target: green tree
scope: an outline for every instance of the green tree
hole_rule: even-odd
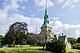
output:
[[[73,49],[79,49],[80,51],[80,43],[76,43],[73,45]]]
[[[68,37],[67,39],[70,44],[72,45],[76,43],[76,38]]]
[[[78,37],[78,40],[77,38],[76,43],[80,43],[80,37]]]
[[[0,48],[3,44],[3,39],[4,39],[3,35],[0,35]]]
[[[27,24],[24,22],[16,22],[10,26],[8,32],[6,34],[4,39],[5,43],[5,44],[12,45],[12,44],[14,45],[17,44],[15,45],[20,44],[26,44],[26,37],[27,39],[26,34],[28,33]]]
[[[54,42],[48,42],[46,48],[47,50],[52,51],[56,53],[65,53],[65,50],[66,46],[64,42],[65,41],[57,40],[53,41],[55,40],[52,41]]]

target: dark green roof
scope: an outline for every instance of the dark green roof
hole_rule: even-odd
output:
[[[47,27],[47,26],[49,23],[47,11],[47,9],[45,9],[44,21],[44,22],[41,28],[43,28]]]

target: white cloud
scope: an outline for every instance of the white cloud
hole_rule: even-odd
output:
[[[50,22],[49,21],[51,28],[52,26],[53,32],[57,34],[62,33],[66,34],[67,36],[74,37],[79,37],[80,35],[79,31],[80,33],[80,24],[72,25],[67,23],[63,23],[60,19],[59,17],[54,17],[52,18],[53,17],[49,18]],[[56,19],[57,18],[59,19]]]
[[[80,0],[68,0],[64,2],[63,7],[64,8],[68,7],[71,8],[76,7],[76,5],[79,5],[80,1]]]
[[[59,20],[61,18],[59,17],[53,17],[54,20]]]
[[[75,8],[75,5],[71,5],[71,8]]]
[[[35,29],[38,28],[39,30],[37,31],[40,31],[40,29],[39,29],[42,23],[42,19],[36,17],[34,18],[35,17],[30,17],[24,16],[21,14],[19,14],[13,11],[18,11],[18,9],[20,6],[18,3],[18,2],[27,1],[29,0],[10,0],[10,1],[9,5],[6,1],[9,1],[7,0],[5,1],[3,7],[4,5],[4,8],[0,10],[0,26],[1,30],[0,28],[0,34],[5,34],[9,28],[9,26],[15,22],[26,22],[28,25],[29,32],[35,32]],[[9,12],[12,12],[14,14],[9,14]],[[12,16],[11,17],[11,15],[12,15]],[[37,27],[36,28],[36,26],[37,26]]]
[[[34,0],[35,4],[35,6],[45,8],[46,4],[46,0]],[[54,5],[54,4],[51,0],[47,0],[48,2],[48,7],[53,7]]]
[[[43,20],[40,18],[34,17],[36,18],[32,17],[29,17],[21,15],[16,13],[11,17],[9,17],[5,16],[4,12],[3,14],[0,14],[0,18],[1,16],[0,21],[0,29],[1,27],[0,32],[1,34],[5,34],[9,28],[10,25],[16,22],[26,22],[28,24],[28,28],[29,32],[36,32],[35,28],[36,29],[37,27],[38,31],[39,34],[40,30],[40,27],[42,23]]]
[[[36,28],[37,28],[39,32],[40,28],[40,27],[43,22],[41,21],[44,21],[40,18],[36,17],[29,17],[18,14],[14,14],[14,16],[12,18],[8,19],[11,24],[13,24],[15,22],[26,22],[28,24],[28,28],[29,32],[36,32]]]
[[[6,6],[1,10],[0,11],[0,29],[1,27],[0,32],[1,34],[5,34],[9,28],[9,26],[15,22],[19,21],[24,22],[26,22],[28,25],[29,32],[36,32],[36,27],[37,29],[37,31],[40,32],[40,27],[41,27],[43,23],[43,19],[36,17],[32,17],[24,16],[21,14],[19,14],[12,11],[18,11],[18,9],[20,6],[17,2],[19,1],[20,2],[23,0],[16,0],[18,1],[15,0],[10,2],[12,3],[10,4],[3,5]],[[58,17],[52,17],[54,18],[49,18],[50,22],[51,27],[52,25],[53,31],[54,32],[59,33],[63,32],[67,35],[70,36],[74,36],[75,37],[80,35],[79,31],[80,33],[80,24],[75,25],[67,24],[66,24],[59,20],[61,19]],[[36,1],[36,5],[39,7],[45,7],[45,2],[46,1],[42,0],[40,2],[39,4],[38,0],[33,0]],[[73,4],[72,1],[68,1],[70,0],[66,1],[67,2],[63,5],[65,6],[68,7],[66,6],[71,6]],[[50,2],[48,3],[49,5],[47,6],[52,7],[54,5],[52,1],[51,0],[47,0]],[[8,16],[11,14],[7,14],[11,11],[14,13],[10,15],[12,15],[13,16]],[[74,1],[74,3],[78,2],[78,0],[76,1],[72,0]],[[63,2],[62,0],[61,2]],[[23,8],[25,8],[24,6]]]
[[[63,8],[64,8],[72,5],[72,0],[68,0],[64,3]]]
[[[0,29],[0,32],[1,34],[5,34],[9,28],[9,26],[15,22],[20,21],[20,22],[25,22],[28,23],[28,30],[29,30],[29,32],[34,32],[34,33],[36,32],[36,28],[37,28],[37,31],[39,33],[40,32],[40,28],[42,26],[43,23],[43,19],[40,18],[37,18],[37,17],[34,18],[34,17],[27,17],[27,16],[25,16],[15,13],[12,17],[7,17],[7,13],[5,13],[5,12],[3,13],[3,12],[0,12],[0,16],[1,17],[0,20],[2,20],[2,21],[0,21],[0,27],[1,29]],[[59,20],[59,16],[58,19],[55,20],[55,18],[50,18],[50,23],[52,25],[52,28],[53,28],[53,32],[55,32],[55,33],[62,33],[62,32],[65,33],[67,36],[79,37],[80,33],[79,33],[80,32],[80,24],[77,24],[77,25],[71,25],[71,24],[63,24],[64,23]],[[9,18],[7,19],[7,18]],[[54,20],[55,20],[55,21]]]
[[[80,31],[78,30],[75,31],[77,37],[80,37]]]
[[[16,11],[19,7],[18,2],[17,4],[17,0],[11,0],[13,1],[7,0],[3,2],[4,9],[7,11],[11,10],[15,10]],[[8,3],[8,1],[9,1],[9,2]]]
[[[22,3],[24,2],[27,2],[29,0],[17,0]]]
[[[58,0],[58,4],[60,4],[64,3],[65,0]]]
[[[11,3],[11,7],[15,10],[19,8],[19,4],[18,3],[17,4],[18,0],[12,0]]]
[[[27,0],[4,0],[3,5],[4,8],[3,9],[8,12],[8,11],[11,12],[9,11],[18,12],[19,7],[23,8],[23,9],[27,6],[21,7],[20,3],[21,4],[25,4],[23,3],[29,1]]]
[[[54,32],[57,34],[59,33],[63,33],[67,35],[68,36],[75,37],[79,37],[80,35],[79,31],[80,33],[80,24],[75,25],[67,24],[64,23],[59,20],[56,20],[54,23],[54,25],[52,25],[53,31]]]
[[[60,21],[55,21],[54,25],[56,29],[57,28],[64,26],[62,25],[64,24]]]
[[[73,3],[76,3],[80,1],[80,0],[73,0]]]
[[[18,9],[21,6],[18,4],[18,2],[27,1],[27,0],[4,0],[4,2],[3,2],[3,9],[0,9],[0,27],[1,29],[0,29],[0,34],[5,34],[9,28],[10,25],[13,24],[14,22],[16,22],[16,21],[22,21],[22,18],[25,18],[26,20],[28,19],[22,15],[20,15],[18,13],[15,12],[18,11]],[[13,14],[11,14],[10,12],[12,12]],[[13,15],[11,16],[11,15]],[[10,13],[10,14],[9,13]]]

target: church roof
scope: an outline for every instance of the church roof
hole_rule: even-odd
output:
[[[48,16],[47,11],[47,9],[45,9],[44,21],[44,22],[41,28],[44,28],[48,26],[49,24]]]

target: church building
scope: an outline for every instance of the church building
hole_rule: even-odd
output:
[[[53,40],[54,36],[53,31],[52,33],[52,29],[49,24],[49,20],[48,17],[49,19],[48,15],[47,4],[46,5],[44,17],[44,22],[42,26],[41,25],[41,30],[40,34],[41,36],[45,36],[46,41],[50,41]]]

